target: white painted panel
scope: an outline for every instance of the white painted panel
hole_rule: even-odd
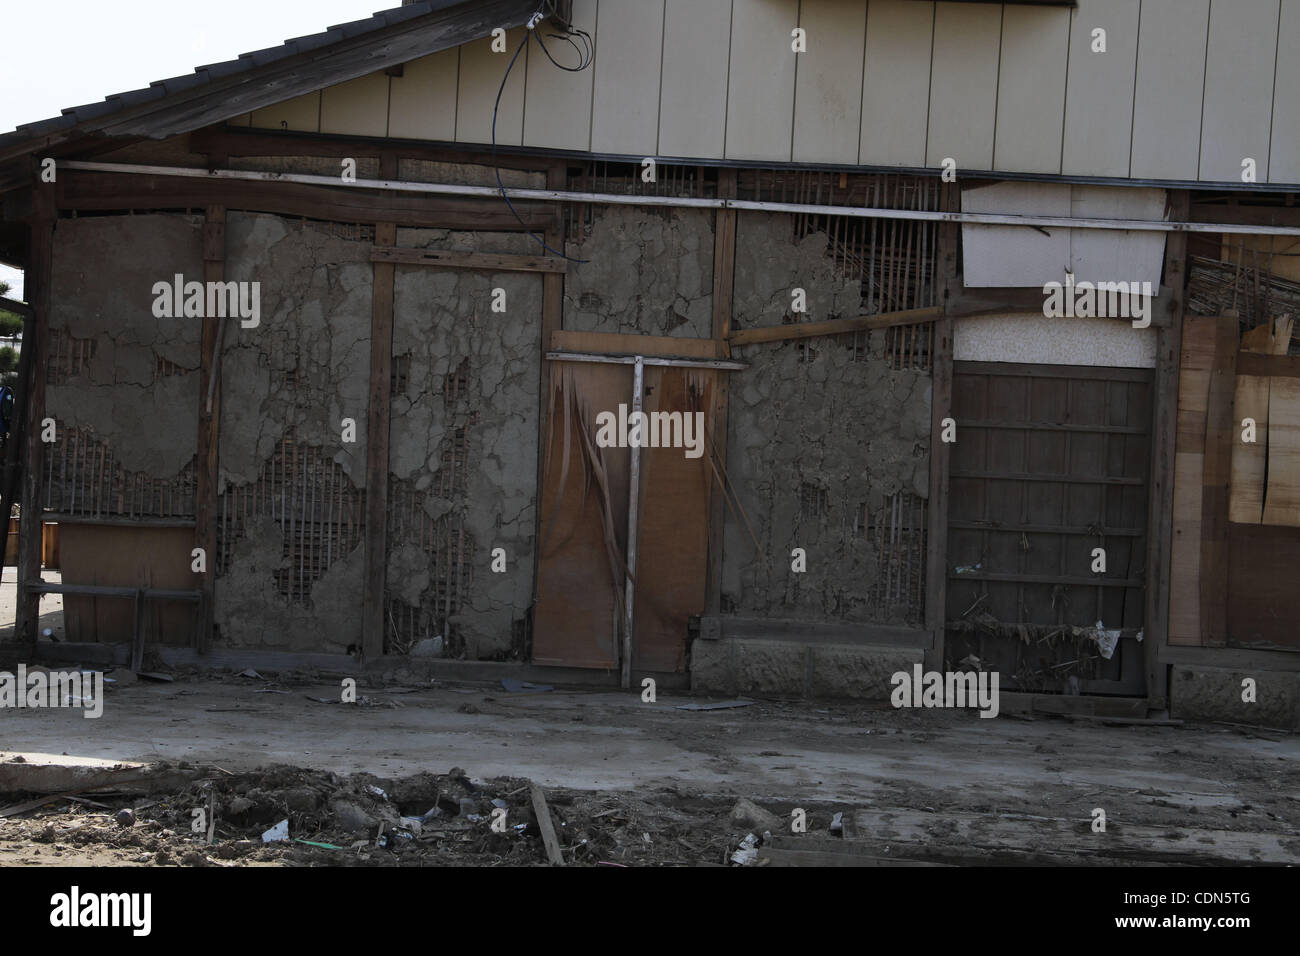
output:
[[[1158,290],[1164,263],[1165,234],[1149,232],[1070,229],[1072,266],[1077,281],[1150,282],[1153,290]],[[1164,190],[1146,188],[1082,186],[1072,186],[1071,215],[1078,218],[1164,220],[1166,216],[1166,195]]]
[[[904,166],[918,167],[925,164],[927,123],[930,91],[930,62],[934,17],[934,4],[902,0],[873,0],[868,4],[866,47],[863,81],[863,103],[858,162],[869,165]]]
[[[379,72],[326,88],[322,91],[321,112],[321,133],[375,137],[387,137],[389,101],[388,103],[389,78],[385,73]]]
[[[306,132],[319,132],[320,109],[321,93],[317,91],[254,111],[251,116],[251,126],[257,128]]]
[[[1155,368],[1157,340],[1156,328],[1134,329],[1129,322],[1112,319],[1080,318],[1055,318],[1019,314],[956,319],[954,330],[954,359],[960,361],[1010,362],[1014,363],[1135,368]]]
[[[389,121],[390,137],[399,138],[450,141],[455,139],[456,109],[459,62],[459,50],[453,48],[406,63],[402,76],[392,78],[390,86],[390,110]]]
[[[600,6],[597,24],[594,99],[591,138],[592,152],[651,157],[657,150],[659,112],[660,68],[663,49],[664,0],[630,3],[619,0],[607,0]]]
[[[1071,12],[1063,8],[1007,6],[1004,11],[998,89],[994,168],[1001,170],[1044,173],[1060,172],[1066,74]]]
[[[727,108],[727,92],[731,13],[731,2],[699,3],[695,0],[666,0],[660,106],[658,155],[669,157],[721,158],[723,154]]]
[[[798,0],[733,0],[731,47],[725,154],[727,158],[790,161],[793,115],[796,57],[811,55],[794,53],[792,32],[798,25]]]
[[[529,51],[524,120],[524,143],[533,147],[578,150],[589,149],[592,102],[593,67],[572,73],[555,65],[535,41]],[[595,37],[597,31],[596,0],[573,0],[572,25]],[[542,29],[540,39],[556,62],[566,67],[578,67],[581,62],[579,53],[569,43],[546,38]],[[624,74],[619,83],[627,89],[636,81],[634,77]]]
[[[456,138],[458,142],[491,144],[494,105],[508,67],[526,32],[523,27],[508,31],[506,38],[506,52],[496,53],[492,52],[490,36],[461,46],[460,69],[458,92]],[[522,137],[525,79],[529,49],[524,49],[518,56],[502,94],[496,122],[496,142],[501,145],[520,145]]]
[[[1296,95],[1300,88],[1300,0],[1281,0],[1280,28],[1273,108],[1271,152],[1268,177],[1271,182],[1294,184],[1300,183],[1300,95]]]
[[[1131,167],[1132,178],[1196,180],[1199,161],[1202,98],[1209,0],[1143,0],[1138,50]]]
[[[806,30],[808,50],[797,57],[793,158],[795,162],[853,164],[857,162],[862,89],[859,80],[862,74],[867,11],[840,0],[803,0],[800,10],[800,26]]]
[[[1274,43],[1278,22],[1279,0],[1211,0],[1204,92],[1204,104],[1199,179],[1204,180],[1241,182],[1243,158],[1255,160],[1257,182],[1266,182],[1272,109],[1275,59]]]
[[[1047,281],[1061,281],[1071,262],[1069,229],[1047,229],[1048,236],[1035,229],[1025,227],[962,225],[962,236],[964,284],[969,287],[1019,287],[1040,286]],[[966,212],[1026,215],[1068,216],[1070,209],[1070,188],[1067,184],[1044,183],[1000,183],[962,191],[962,210]]]
[[[960,170],[987,170],[992,169],[1002,11],[998,4],[938,2],[936,6],[930,93],[930,106],[926,165],[939,166],[946,157],[954,158]]]
[[[1062,169],[1064,174],[1125,177],[1129,175],[1140,0],[1081,0],[1072,17]],[[1093,31],[1104,30],[1105,51],[1094,51]]]

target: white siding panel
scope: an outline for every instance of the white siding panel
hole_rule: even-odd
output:
[[[1200,180],[1241,182],[1243,158],[1255,159],[1257,181],[1266,182],[1276,57],[1269,43],[1276,35],[1279,6],[1278,0],[1211,0],[1199,176]]]
[[[1047,281],[1062,281],[1070,263],[1070,229],[1047,229],[1047,236],[1035,229],[1016,226],[962,225],[962,236],[964,285],[968,287],[1021,287],[1040,286]],[[1069,216],[1071,187],[1067,184],[1010,182],[962,190],[961,203],[963,212],[1055,216]]]
[[[997,95],[1002,9],[999,5],[940,2],[936,4],[926,165],[938,167],[947,156],[955,159],[960,175],[962,170],[988,170],[992,167]]]
[[[663,45],[663,65],[660,100],[659,155],[722,159],[727,115],[727,90],[732,4],[728,2],[701,3],[697,0],[666,0]]]
[[[459,142],[491,144],[494,103],[507,69],[526,32],[522,27],[507,32],[505,52],[497,53],[492,52],[490,36],[461,46],[456,138]],[[496,142],[501,145],[521,145],[522,135],[525,79],[529,49],[519,53],[501,98],[496,128]]]
[[[1196,180],[1199,163],[1202,96],[1209,0],[1143,0],[1139,41],[1130,175],[1135,178]]]
[[[859,152],[859,163],[868,165],[923,167],[926,160],[926,138],[930,91],[931,48],[934,28],[934,4],[900,0],[873,0],[868,4],[866,47],[863,81],[863,102]]]
[[[1291,184],[1300,183],[1300,95],[1296,95],[1300,87],[1300,0],[1282,0],[1272,127],[1271,155],[1269,167],[1269,181]]]
[[[388,132],[389,90],[389,77],[382,71],[323,89],[320,114],[322,133],[376,137],[386,137]]]
[[[455,139],[456,110],[459,63],[459,49],[450,49],[406,63],[402,76],[391,78],[389,128],[391,137],[400,138],[451,141]]]
[[[731,158],[790,162],[796,59],[812,53],[795,54],[792,32],[798,25],[798,0],[733,0],[733,10],[725,156]]]
[[[597,50],[591,140],[592,152],[652,156],[657,150],[659,111],[660,72],[663,38],[664,0],[630,3],[619,0],[606,0],[600,6],[595,40]]]
[[[1004,10],[998,89],[994,168],[1001,170],[1043,173],[1059,173],[1061,164],[1061,145],[1070,25],[1070,10],[1060,8],[1008,6]]]
[[[534,42],[529,51],[524,119],[524,142],[532,147],[578,150],[589,150],[592,101],[593,68],[572,72],[556,66]],[[596,0],[573,0],[572,24],[595,37],[597,31]],[[568,68],[580,65],[579,53],[567,42],[546,39],[544,34],[540,39],[557,62]],[[628,88],[638,81],[634,76],[626,75],[619,82]]]
[[[1134,92],[1134,81],[1141,0],[1081,0],[1073,14],[1069,58],[1062,172],[1066,174],[1125,177],[1129,175]],[[1093,52],[1093,30],[1105,29],[1106,50],[1102,52]]]
[[[866,14],[839,0],[803,0],[800,11],[800,24],[807,32],[808,50],[796,58],[795,120],[793,158],[795,162],[853,164],[857,162],[862,89],[859,79],[862,75]]]
[[[251,126],[257,128],[303,132],[319,132],[321,92],[317,91],[254,111],[251,116]]]

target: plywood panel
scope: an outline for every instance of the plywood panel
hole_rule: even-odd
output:
[[[1201,645],[1201,637],[1199,579],[1200,575],[1203,454],[1179,452],[1175,456],[1175,475],[1171,553],[1169,625],[1169,643],[1176,645]]]
[[[930,91],[930,106],[926,165],[938,167],[947,156],[955,159],[959,170],[984,170],[992,168],[998,85],[998,69],[1002,19],[1001,5],[938,2],[936,6]]]
[[[390,85],[389,135],[398,138],[450,141],[455,140],[459,61],[459,49],[450,49],[406,63],[401,77],[392,77]]]
[[[693,0],[666,0],[663,37],[663,58],[660,94],[658,154],[665,157],[684,156],[703,158],[721,158],[723,154],[727,113],[728,64],[732,13],[730,3],[699,4]]]
[[[1266,182],[1272,113],[1275,55],[1269,48],[1278,26],[1279,0],[1218,0],[1211,4],[1205,73],[1203,119],[1199,178],[1204,180],[1241,182],[1243,157],[1255,159],[1257,180]]]
[[[388,135],[388,106],[389,76],[381,72],[326,88],[322,91],[321,108],[321,133],[380,137]]]
[[[684,670],[688,619],[705,611],[711,471],[707,457],[687,458],[683,448],[668,447],[641,449],[641,477],[635,600],[634,664],[638,670],[676,672]],[[645,368],[646,411],[680,412],[684,417],[702,411],[701,425],[709,421],[710,395],[720,373],[692,371],[678,368],[649,367]],[[699,441],[702,432],[695,430],[691,434]]]
[[[1134,79],[1141,0],[1081,0],[1072,17],[1066,97],[1062,173],[1125,177],[1129,174]],[[1098,27],[1106,31],[1106,52],[1093,52],[1092,31]]]
[[[1269,389],[1267,486],[1265,492],[1263,523],[1269,525],[1300,526],[1300,379],[1279,377],[1273,377]]]
[[[460,52],[456,137],[457,142],[491,144],[494,105],[507,69],[526,32],[522,27],[506,32],[506,52],[495,53],[491,50],[491,37],[461,45]],[[525,84],[527,59],[533,51],[526,49],[520,52],[501,96],[496,125],[496,142],[500,145],[520,145],[522,138]]]
[[[664,0],[634,3],[607,2],[600,7],[597,25],[593,113],[591,123],[591,148],[593,152],[627,155],[653,156],[658,148],[660,69],[663,52]]]
[[[867,10],[856,11],[839,0],[802,0],[799,25],[807,31],[808,52],[796,57],[795,117],[793,158],[795,162],[855,164],[858,152],[862,89],[854,80],[862,74]]]
[[[1295,94],[1300,87],[1300,0],[1281,0],[1273,105],[1269,181],[1283,183],[1300,183],[1300,97]]]
[[[1208,20],[1209,0],[1144,0],[1142,6],[1134,107],[1131,175],[1135,178],[1196,179],[1199,162],[1204,53]]]
[[[862,164],[916,166],[925,165],[927,122],[930,92],[930,70],[934,20],[933,4],[899,0],[872,0],[867,6],[867,28],[863,83],[859,160]]]
[[[255,128],[304,132],[319,132],[321,93],[316,91],[252,112],[250,125]]]
[[[1061,165],[1061,144],[1071,11],[1063,8],[1007,6],[1003,18],[998,89],[994,169],[1057,174]]]
[[[1269,389],[1269,379],[1265,377],[1237,375],[1234,405],[1234,428],[1236,432],[1232,447],[1229,521],[1236,523],[1259,524],[1262,518],[1267,452]],[[1242,440],[1242,421],[1245,417],[1255,420],[1255,442],[1247,443]]]
[[[792,48],[792,32],[798,23],[798,0],[733,0],[733,6],[725,154],[728,159],[790,160],[793,114],[796,58],[814,56],[811,38],[808,53],[796,54]]]
[[[555,65],[534,42],[529,51],[524,121],[524,139],[529,146],[545,148],[587,150],[590,145],[593,69],[570,72]],[[596,0],[573,0],[572,24],[594,36],[597,31]],[[582,60],[570,44],[541,35],[537,38],[546,44],[551,57],[564,66],[577,68]],[[619,84],[625,89],[634,86],[641,80],[626,73]]]
[[[1227,586],[1229,643],[1236,646],[1300,649],[1300,629],[1295,626],[1300,617],[1300,588],[1295,587],[1294,570],[1300,563],[1300,532],[1290,528],[1234,524],[1229,526],[1229,575]]]

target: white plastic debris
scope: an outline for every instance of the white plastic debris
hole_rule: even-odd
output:
[[[843,824],[843,812],[836,812],[833,816],[830,826],[830,832],[834,833],[838,833],[842,832]]]
[[[744,866],[751,865],[756,862],[758,854],[758,839],[753,833],[749,833],[741,842],[738,850],[733,853],[730,858],[732,862]]]
[[[1103,622],[1099,620],[1094,627],[1093,639],[1097,642],[1102,657],[1108,660],[1111,659],[1121,634],[1121,630],[1117,629],[1108,630],[1104,628]]]
[[[366,787],[366,791],[382,799],[387,799],[387,795],[384,790],[374,785],[369,785]]]
[[[262,843],[284,842],[289,840],[289,820],[286,818],[262,834]]]

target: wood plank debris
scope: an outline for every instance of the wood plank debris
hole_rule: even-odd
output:
[[[559,866],[565,865],[560,845],[555,832],[548,805],[543,792],[540,786],[533,784],[530,788],[530,794],[539,829],[541,833],[548,860],[552,865]]]

